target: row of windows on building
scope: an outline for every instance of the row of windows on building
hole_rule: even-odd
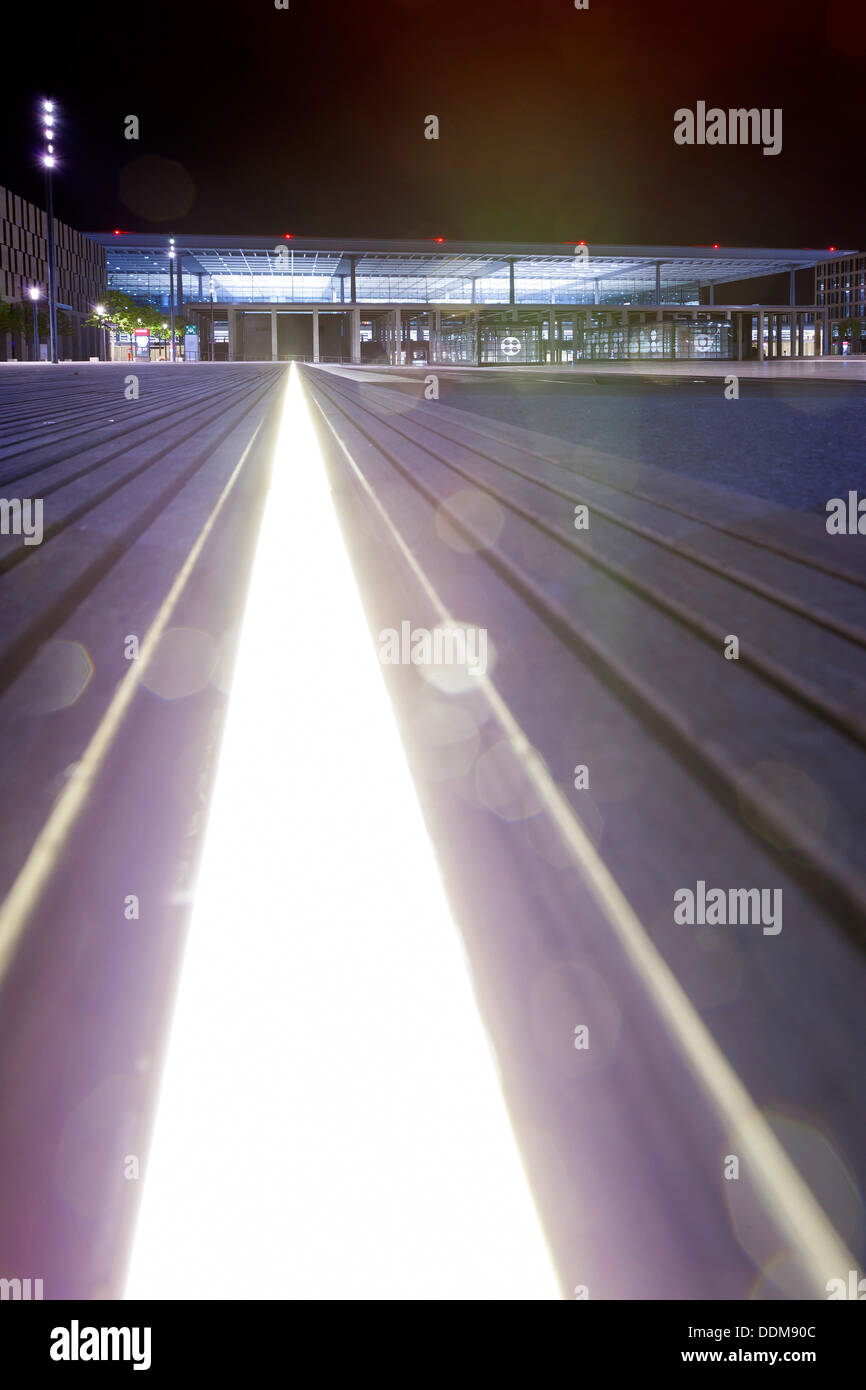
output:
[[[48,274],[47,215],[39,207],[0,186],[0,297],[8,301],[19,301],[25,299],[28,286],[36,285],[47,290]],[[90,313],[95,302],[104,294],[106,282],[105,253],[102,247],[55,218],[55,260],[59,301],[81,314]]]
[[[834,262],[827,262],[818,269],[816,275],[816,302],[827,308],[832,317],[866,318],[866,253],[853,257],[847,257]]]

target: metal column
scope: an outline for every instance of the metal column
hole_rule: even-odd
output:
[[[320,352],[319,327],[319,310],[315,308],[313,310],[313,363],[319,362]]]
[[[361,363],[360,314],[360,308],[355,307],[350,311],[351,333],[351,361],[354,363]],[[352,279],[352,288],[354,294],[354,273]]]
[[[279,361],[278,348],[278,332],[277,315],[276,310],[270,310],[271,330],[271,361]]]
[[[393,364],[398,366],[402,364],[402,316],[400,307],[395,307],[394,312],[394,329]]]
[[[428,355],[428,363],[432,363],[438,360],[438,336],[440,328],[440,310],[435,308],[430,308],[428,311],[428,332],[429,336]]]

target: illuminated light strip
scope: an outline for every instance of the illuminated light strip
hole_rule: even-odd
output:
[[[550,817],[634,967],[650,999],[729,1135],[752,1165],[756,1186],[777,1229],[799,1258],[817,1294],[825,1295],[827,1281],[841,1271],[857,1268],[857,1263],[706,1027],[599,854],[572,807],[491,680],[486,674],[477,681],[505,735],[514,755]],[[354,475],[437,614],[441,626],[453,625],[454,619],[351,454],[333,422],[315,395],[314,401]]]
[[[262,426],[263,420],[257,427],[227,482],[139,647],[139,659],[131,664],[120,682],[89,743],[74,768],[37,837],[0,910],[0,985],[9,968],[27,922],[42,896],[77,818],[83,808],[145,673],[161,636],[171,617],[221,511],[233,489]]]
[[[561,1296],[510,1125],[458,931],[454,926],[329,490],[324,463],[296,368],[292,368],[271,481],[252,570],[181,979],[126,1289],[128,1298],[385,1299],[557,1299]]]

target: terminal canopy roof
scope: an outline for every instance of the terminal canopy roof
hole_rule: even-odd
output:
[[[627,247],[577,243],[531,245],[442,241],[311,238],[284,234],[263,237],[186,235],[174,237],[174,248],[186,276],[203,276],[202,297],[223,300],[301,300],[326,302],[349,299],[345,281],[355,273],[357,300],[496,303],[507,299],[513,265],[516,302],[655,302],[658,283],[664,302],[692,302],[702,287],[810,267],[856,253],[839,250],[648,246]],[[106,248],[109,276],[126,292],[147,294],[159,288],[168,268],[168,234],[121,232],[90,234]]]

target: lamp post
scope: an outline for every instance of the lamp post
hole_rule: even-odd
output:
[[[47,226],[49,285],[49,335],[50,359],[53,364],[58,362],[57,334],[57,306],[53,198],[53,170],[56,164],[55,145],[55,113],[54,102],[43,99],[42,106],[43,136],[46,142],[46,147],[42,157],[46,182]]]
[[[174,283],[174,259],[175,255],[174,246],[174,238],[169,238],[169,278],[170,300],[171,342],[171,355],[170,359],[174,364],[175,360],[175,306]]]
[[[99,304],[93,307],[100,321],[100,327],[102,335],[102,350],[103,360],[108,360],[106,333],[106,309],[104,305]]]
[[[40,295],[40,291],[38,287],[32,286],[28,290],[28,294],[32,301],[33,313],[34,361],[39,361],[38,313],[37,306]]]

